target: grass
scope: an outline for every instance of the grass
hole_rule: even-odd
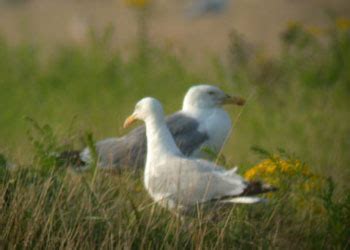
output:
[[[227,63],[213,58],[205,71],[188,67],[190,58],[173,56],[170,52],[151,47],[140,58],[137,53],[126,59],[111,46],[109,36],[113,33],[94,34],[89,45],[85,47],[68,46],[57,48],[54,55],[44,59],[41,50],[27,42],[11,47],[4,39],[0,39],[0,124],[1,152],[11,161],[20,165],[16,170],[0,169],[0,245],[6,248],[187,248],[328,248],[344,249],[349,247],[350,198],[348,180],[350,176],[349,136],[350,132],[349,100],[350,82],[350,52],[349,27],[340,26],[333,19],[320,35],[314,34],[301,24],[294,24],[287,28],[282,37],[283,50],[277,58],[266,57],[261,50],[254,48],[234,33]],[[143,188],[141,174],[103,172],[98,170],[80,173],[58,167],[49,152],[62,149],[83,147],[85,134],[93,135],[88,141],[122,134],[121,125],[137,100],[149,94],[161,99],[167,113],[177,110],[188,87],[197,82],[214,82],[228,92],[246,97],[248,101],[244,109],[227,107],[235,123],[234,132],[225,147],[226,166],[239,165],[241,174],[261,161],[261,156],[250,149],[256,145],[265,149],[260,152],[277,152],[262,155],[264,159],[276,154],[283,155],[306,162],[312,172],[323,179],[322,188],[309,192],[307,197],[317,201],[322,210],[305,208],[303,203],[296,203],[293,185],[305,181],[297,176],[290,182],[286,181],[279,192],[270,197],[270,203],[253,206],[238,206],[220,212],[215,221],[207,221],[205,214],[183,222],[167,211],[153,204]],[[5,158],[1,157],[0,161],[3,166]]]

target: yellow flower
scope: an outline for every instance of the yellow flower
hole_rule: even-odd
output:
[[[138,8],[144,8],[150,4],[151,2],[151,0],[124,0],[126,4],[127,5],[131,7]]]
[[[244,175],[247,180],[251,180],[254,179],[254,178],[257,174],[257,170],[256,168],[252,168],[246,172],[245,175]]]
[[[302,27],[302,24],[301,23],[297,21],[291,20],[292,21],[288,21],[287,25],[287,29],[289,30]]]
[[[305,28],[308,33],[314,36],[319,36],[323,34],[325,32],[322,30],[323,29],[317,26],[310,26],[312,25],[308,26]]]
[[[336,21],[336,25],[339,30],[341,30],[345,31],[350,29],[350,19],[345,18],[343,17],[339,17],[341,18],[337,18]]]
[[[289,185],[284,181],[287,179],[291,180],[292,178],[296,178],[296,180],[293,180],[293,185],[300,185],[296,188],[305,191],[311,191],[312,188],[318,188],[323,185],[316,183],[321,183],[323,179],[314,174],[306,164],[304,164],[299,160],[287,160],[283,159],[278,156],[274,156],[270,159],[266,159],[261,162],[247,171],[244,176],[247,180],[260,179],[271,184],[284,185]]]
[[[279,192],[283,195],[290,194],[290,199],[297,209],[301,212],[305,212],[306,210],[317,213],[324,210],[322,206],[322,202],[317,198],[316,194],[323,190],[325,186],[325,179],[315,174],[311,171],[310,167],[298,160],[294,159],[283,159],[278,156],[273,156],[270,158],[262,161],[247,171],[243,176],[248,180],[260,180],[275,186],[279,188]],[[269,198],[273,198],[274,194],[270,194]]]

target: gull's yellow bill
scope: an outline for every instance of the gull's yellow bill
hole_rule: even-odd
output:
[[[240,97],[227,95],[225,99],[223,100],[223,104],[234,104],[239,106],[243,106],[245,103],[245,99]]]
[[[123,128],[127,128],[131,126],[131,125],[137,121],[137,119],[134,115],[130,115],[125,121],[123,125]]]

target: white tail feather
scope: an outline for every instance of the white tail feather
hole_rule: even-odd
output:
[[[267,202],[267,200],[265,199],[260,198],[256,197],[234,197],[236,198],[232,198],[220,201],[220,202],[225,203],[235,203],[250,204],[262,202]]]

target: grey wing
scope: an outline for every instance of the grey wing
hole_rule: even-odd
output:
[[[147,149],[145,126],[143,125],[134,129],[124,136],[119,138],[109,138],[96,143],[96,149],[98,157],[98,162],[101,167],[116,167],[121,168],[126,167],[143,168],[145,164]],[[180,112],[179,112],[167,117],[166,120],[168,126],[175,140],[178,147],[179,147],[183,154],[189,156],[205,142],[205,141],[209,139],[208,134],[198,131],[199,124],[198,121]]]
[[[184,155],[189,156],[196,150],[199,149],[202,144],[209,139],[208,133],[198,131],[199,126],[199,122],[195,119],[181,112],[178,112],[166,118],[167,125],[174,138],[177,145]]]
[[[146,138],[144,125],[136,128],[130,132],[125,136],[118,138],[111,138],[97,142],[96,145],[96,150],[97,152],[99,165],[102,167],[112,167],[125,168],[129,167],[138,168],[142,168],[145,162],[146,148]]]

